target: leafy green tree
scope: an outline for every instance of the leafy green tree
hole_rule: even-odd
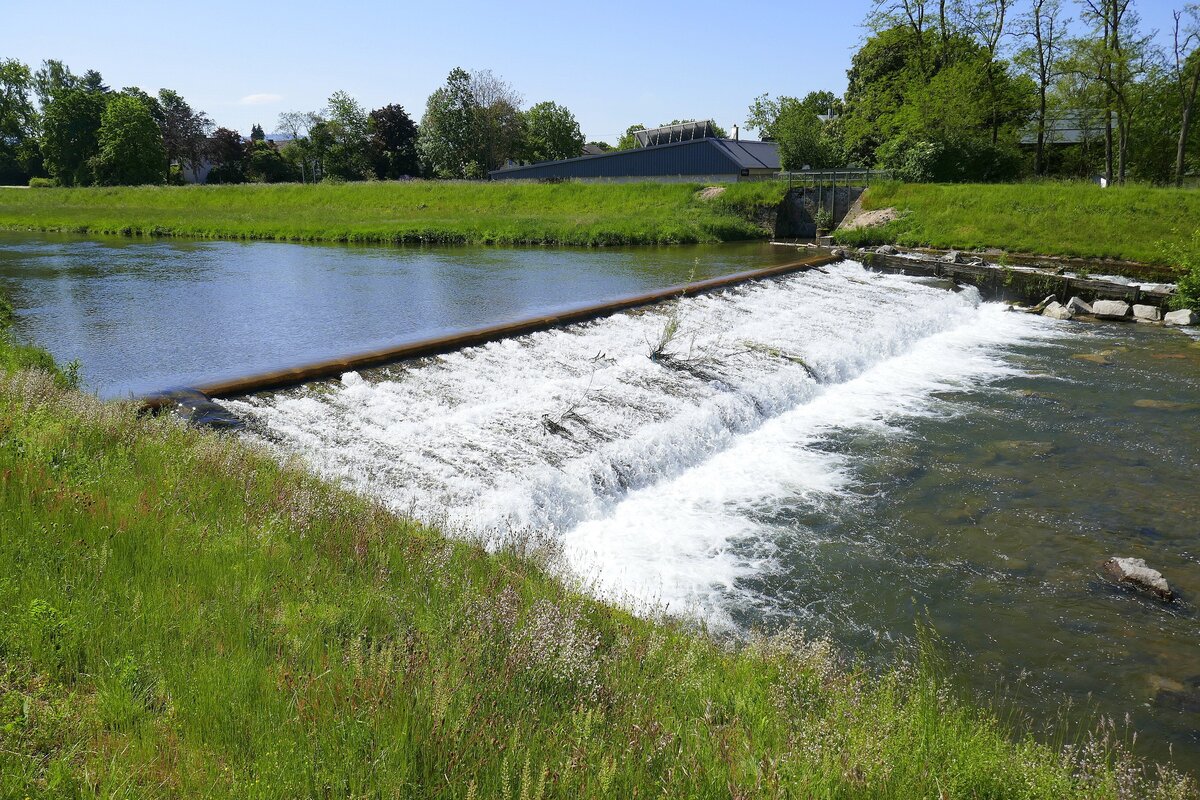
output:
[[[432,175],[444,178],[463,178],[478,170],[478,144],[475,139],[476,123],[479,107],[471,88],[471,76],[462,68],[456,68],[449,73],[445,85],[434,91],[427,100],[426,109],[421,121],[418,140],[419,152]]]
[[[47,171],[65,186],[90,184],[93,178],[92,161],[99,151],[99,133],[108,98],[101,92],[80,88],[54,89],[43,115],[41,147]]]
[[[638,123],[629,126],[624,133],[619,139],[617,144],[616,149],[621,150],[637,149],[640,145],[635,135],[638,132],[646,130],[645,125]]]
[[[252,130],[250,136],[250,140],[253,142],[265,141],[266,137],[265,132],[260,124],[256,123],[252,126]]]
[[[0,184],[13,183],[25,184],[40,168],[40,152],[37,146],[36,128],[38,120],[30,95],[33,85],[33,76],[27,65],[15,60],[0,60]]]
[[[311,141],[311,132],[326,121],[319,112],[305,112],[293,111],[281,113],[277,121],[277,129],[289,136],[289,142],[281,152],[283,156],[294,168],[303,182],[317,182],[322,178],[323,169],[324,141],[318,146]]]
[[[212,166],[206,181],[213,184],[226,183],[243,183],[246,179],[246,150],[240,134],[236,131],[223,127],[215,129],[207,142],[205,154]]]
[[[273,142],[263,141],[251,141],[246,151],[246,177],[252,182],[273,183],[288,182],[296,180],[298,176],[294,167],[280,152],[277,146]]]
[[[368,116],[368,130],[370,134],[370,154],[376,176],[381,179],[396,179],[402,177],[419,175],[420,169],[417,147],[418,127],[400,104],[391,104],[370,112]]]
[[[166,156],[162,141],[162,133],[147,104],[139,97],[119,92],[111,98],[104,109],[98,135],[98,151],[92,160],[93,170],[97,182],[106,185],[138,185],[164,182],[163,166]]]
[[[49,105],[56,94],[78,87],[80,79],[71,73],[70,69],[61,61],[54,59],[49,59],[44,61],[42,65],[33,75],[34,89],[38,99],[39,105],[44,111]]]
[[[325,116],[330,140],[325,159],[325,174],[345,180],[361,180],[370,173],[368,115],[364,108],[345,91],[337,91],[329,98]]]
[[[177,163],[196,172],[203,160],[206,140],[213,127],[213,123],[203,111],[195,111],[175,90],[161,89],[158,96],[158,104],[162,114],[160,125],[169,169],[170,163]]]
[[[526,153],[531,161],[546,161],[577,157],[582,153],[584,139],[577,121],[570,110],[553,102],[546,101],[532,106],[526,113]]]
[[[845,114],[837,120],[848,160],[870,164],[892,162],[906,145],[929,144],[922,151],[943,154],[930,160],[937,170],[945,170],[956,156],[981,159],[974,170],[969,164],[934,177],[939,180],[995,179],[1015,177],[1020,165],[1016,146],[1021,130],[1034,113],[1037,90],[1031,79],[1017,74],[981,42],[961,30],[937,28],[933,32],[913,24],[902,24],[876,32],[853,57],[845,103]],[[890,158],[882,160],[877,153],[886,142],[898,142],[884,151]]]
[[[797,102],[784,104],[779,116],[769,128],[772,137],[778,142],[782,167],[787,170],[818,169],[840,166],[842,162],[839,146],[834,138],[827,130],[827,123],[811,108]]]

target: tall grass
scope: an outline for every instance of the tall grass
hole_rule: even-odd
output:
[[[1089,183],[1036,182],[1023,184],[949,185],[886,183],[870,187],[863,202],[867,209],[894,207],[904,214],[901,219],[881,229],[839,232],[836,237],[840,243],[852,245],[895,243],[910,246],[965,249],[999,248],[1008,252],[1086,258],[1108,258],[1162,265],[1170,260],[1160,243],[1189,236],[1200,218],[1200,191],[1137,186],[1101,188]]]
[[[0,797],[303,797],[570,798],[588,797],[1107,798],[1192,796],[1196,786],[1175,773],[1135,761],[1107,729],[1065,751],[1017,736],[989,713],[962,702],[927,659],[875,675],[840,662],[828,644],[786,633],[733,648],[674,621],[641,619],[589,599],[551,575],[549,553],[520,540],[491,555],[478,546],[449,540],[221,435],[190,429],[170,417],[142,418],[130,404],[105,404],[64,386],[52,373],[32,368],[0,377]]]
[[[137,235],[345,242],[605,245],[696,243],[763,238],[772,232],[762,226],[760,209],[777,206],[786,188],[778,183],[731,183],[722,195],[707,201],[696,198],[697,184],[563,184],[440,182],[413,182],[61,189],[30,191],[0,191],[0,229]]]

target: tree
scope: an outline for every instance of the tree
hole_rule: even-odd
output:
[[[103,185],[137,185],[163,182],[163,166],[166,156],[162,141],[162,133],[149,108],[143,100],[130,94],[118,93],[111,98],[104,109],[98,135],[98,151],[92,160],[96,180]]]
[[[196,172],[203,159],[206,139],[213,126],[212,122],[202,111],[194,111],[179,94],[169,89],[161,89],[157,100],[162,116],[160,121],[168,173],[171,162]]]
[[[812,108],[797,102],[785,104],[778,118],[771,123],[770,131],[779,145],[780,158],[782,167],[790,171],[812,168],[817,169],[838,166],[841,159],[835,141],[827,134],[826,125]]]
[[[246,180],[245,147],[240,134],[230,129],[222,127],[216,129],[208,140],[206,147],[206,155],[212,165],[207,178],[207,183],[242,183]]]
[[[1133,86],[1137,78],[1150,68],[1152,54],[1149,37],[1141,36],[1138,30],[1139,19],[1131,5],[1133,0],[1082,0],[1084,20],[1091,23],[1093,35],[1073,41],[1073,67],[1102,87],[1105,116],[1105,175],[1107,180],[1124,183],[1127,174],[1131,127],[1135,110]],[[1114,142],[1112,122],[1114,115],[1117,123],[1116,138]]]
[[[621,150],[626,150],[638,148],[640,144],[635,135],[638,132],[646,130],[643,124],[637,123],[628,127],[617,143],[616,149]]]
[[[40,154],[38,150],[36,137],[37,117],[30,95],[33,85],[33,76],[27,65],[15,60],[0,60],[0,184],[11,183],[25,183],[40,166]]]
[[[582,153],[584,138],[574,115],[565,107],[552,102],[543,102],[535,105],[526,112],[526,153],[531,161],[546,161],[577,157]]]
[[[337,91],[330,96],[325,114],[330,141],[325,162],[325,173],[346,180],[362,180],[370,170],[368,154],[368,116],[365,110],[354,98],[344,91]]]
[[[1174,182],[1177,187],[1182,186],[1192,115],[1200,86],[1200,6],[1193,3],[1187,5],[1184,10],[1174,11],[1172,80],[1178,92],[1180,107],[1180,120],[1174,172]],[[1182,25],[1182,19],[1186,14],[1189,18],[1188,23]]]
[[[477,143],[474,139],[478,104],[472,91],[470,74],[460,68],[455,68],[449,74],[445,85],[434,91],[427,100],[426,109],[420,125],[418,145],[421,156],[434,176],[446,178],[464,178],[477,168]]]
[[[476,70],[471,73],[469,84],[474,103],[473,122],[473,135],[478,146],[472,161],[477,166],[469,173],[468,177],[484,177],[487,171],[503,166],[506,160],[519,158],[524,154],[525,126],[526,120],[520,109],[523,99],[513,86],[489,70]]]
[[[251,141],[246,152],[246,178],[252,181],[266,183],[276,183],[293,181],[297,177],[295,168],[283,157],[275,143],[265,141]]]
[[[53,59],[43,61],[42,67],[35,72],[33,77],[35,92],[38,98],[39,105],[44,112],[51,102],[55,95],[77,87],[79,83],[79,78],[73,75],[70,70],[63,62]]]
[[[885,152],[895,154],[900,143],[931,145],[926,151],[946,154],[932,162],[949,172],[938,179],[954,180],[1011,178],[1020,163],[1015,154],[1020,131],[1032,114],[1036,91],[1032,81],[1015,73],[1005,61],[996,58],[988,46],[962,30],[941,31],[934,38],[925,27],[919,34],[915,23],[924,18],[914,12],[914,22],[881,30],[869,38],[853,58],[845,100],[845,114],[837,121],[849,159],[863,163],[884,163],[877,154],[885,143],[896,143]],[[955,166],[950,154],[972,159],[973,163]],[[941,25],[944,16],[939,5],[938,18]]]
[[[281,113],[277,121],[278,130],[288,135],[290,140],[284,154],[287,160],[294,164],[302,182],[316,182],[322,178],[322,161],[323,151],[313,144],[309,137],[313,129],[325,122],[320,112],[305,112],[293,111]]]
[[[1045,141],[1048,118],[1048,100],[1050,88],[1060,73],[1060,61],[1064,31],[1069,20],[1062,18],[1062,0],[1031,0],[1031,6],[1019,22],[1018,35],[1030,40],[1028,44],[1018,55],[1018,62],[1022,63],[1037,85],[1036,139],[1034,161],[1034,173],[1040,175],[1046,174]]]
[[[47,171],[64,185],[86,185],[92,181],[92,161],[99,149],[99,133],[107,101],[103,93],[80,88],[55,89],[43,114],[41,148]]]
[[[250,139],[253,142],[265,141],[266,137],[265,133],[261,125],[256,122],[252,127]]]
[[[371,158],[376,176],[381,179],[393,179],[421,174],[417,146],[418,128],[401,104],[391,104],[370,112],[368,119]]]

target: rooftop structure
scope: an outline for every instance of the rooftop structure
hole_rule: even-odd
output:
[[[642,180],[696,182],[732,182],[773,176],[781,170],[777,143],[701,137],[625,150],[617,150],[569,159],[508,167],[490,172],[491,179],[577,180],[637,181]]]

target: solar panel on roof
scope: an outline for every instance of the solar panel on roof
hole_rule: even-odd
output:
[[[635,132],[635,136],[641,147],[714,137],[714,123],[710,120],[702,120],[683,123]]]

